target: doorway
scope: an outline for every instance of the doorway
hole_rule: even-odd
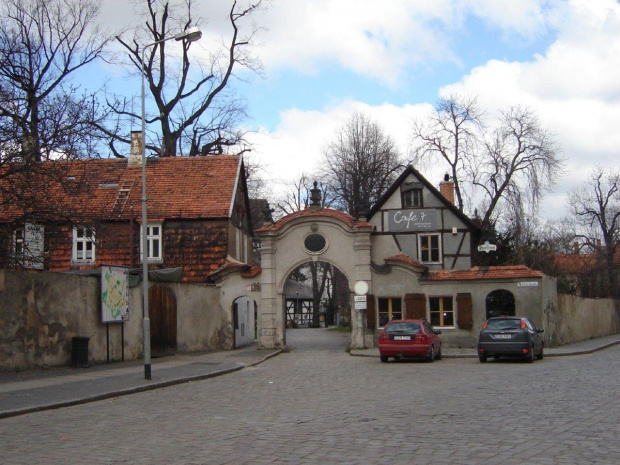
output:
[[[500,289],[488,294],[486,298],[486,319],[498,316],[515,316],[515,301],[514,294],[508,290]]]

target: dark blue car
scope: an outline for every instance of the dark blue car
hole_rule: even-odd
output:
[[[478,344],[478,354],[480,362],[486,362],[489,356],[497,360],[501,357],[520,357],[531,363],[535,358],[542,359],[544,355],[544,342],[540,334],[545,330],[538,329],[527,317],[498,317],[487,320],[479,335]]]

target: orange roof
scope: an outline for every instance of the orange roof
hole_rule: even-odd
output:
[[[312,217],[321,218],[319,217],[334,219],[338,220],[353,228],[373,228],[370,223],[359,221],[349,214],[336,210],[323,208],[318,210],[307,209],[294,212],[282,218],[274,224],[272,225],[263,226],[256,231],[258,233],[270,231],[277,231],[281,229],[286,225],[297,219]]]
[[[400,262],[419,268],[425,268],[425,265],[415,260],[404,253],[400,251],[400,253],[394,256],[386,258],[385,261],[388,262]]]
[[[128,159],[94,159],[92,160],[47,162],[41,165],[42,172],[54,174],[40,184],[39,190],[44,193],[44,199],[37,200],[39,208],[56,209],[66,217],[80,219],[86,217],[116,219],[129,219],[132,207],[136,219],[140,221],[142,194],[142,165],[128,167]],[[220,155],[216,156],[151,158],[147,160],[146,172],[149,221],[159,221],[171,218],[197,219],[202,218],[226,218],[229,213],[239,170],[240,156]],[[12,217],[17,217],[23,212],[15,206],[6,212]],[[32,179],[27,179],[23,184],[31,189]],[[128,194],[125,202],[122,196]]]
[[[554,264],[559,273],[571,275],[574,274],[595,269],[599,266],[601,261],[599,256],[595,254],[556,254],[554,257]]]
[[[506,266],[474,267],[468,270],[438,271],[430,271],[428,279],[432,281],[449,281],[472,280],[499,279],[512,279],[535,278],[543,278],[543,272],[533,270],[523,265]]]

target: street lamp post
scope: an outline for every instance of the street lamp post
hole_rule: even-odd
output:
[[[142,59],[141,64],[142,68],[141,97],[141,121],[142,155],[142,247],[143,279],[142,283],[143,291],[143,315],[144,375],[147,380],[151,380],[151,354],[150,331],[149,305],[148,292],[148,246],[147,205],[146,174],[146,146],[145,123],[145,72],[144,68],[145,58],[145,52],[147,48],[169,40],[174,39],[178,41],[185,40],[192,42],[200,39],[202,35],[200,29],[196,27],[192,27],[174,36],[147,44],[142,48]]]

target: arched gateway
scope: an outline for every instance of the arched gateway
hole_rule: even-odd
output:
[[[346,277],[351,288],[351,308],[353,309],[354,283],[362,281],[370,285],[371,279],[371,225],[365,221],[356,219],[346,213],[329,209],[322,209],[316,204],[307,209],[289,215],[272,225],[264,226],[256,231],[261,241],[261,292],[258,312],[257,331],[258,348],[283,348],[285,337],[284,286],[287,278],[298,266],[311,261],[321,261],[330,263],[339,269]],[[351,315],[352,338],[351,343],[352,348],[364,348],[365,319],[363,311],[352,310]]]

